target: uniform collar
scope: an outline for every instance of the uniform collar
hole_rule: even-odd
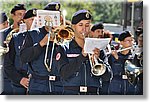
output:
[[[74,38],[70,43],[70,46],[68,47],[77,48],[81,48],[82,49],[77,43]]]

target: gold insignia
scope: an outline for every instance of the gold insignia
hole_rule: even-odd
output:
[[[36,10],[33,10],[33,14],[36,15]]]
[[[57,4],[56,3],[55,9],[58,10],[59,9],[59,5]]]
[[[89,12],[86,13],[86,18],[89,18]]]

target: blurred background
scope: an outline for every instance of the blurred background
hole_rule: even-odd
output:
[[[143,20],[143,1],[141,0],[0,0],[0,10],[6,12],[9,17],[10,24],[12,24],[12,20],[10,16],[10,11],[15,4],[19,3],[23,3],[25,4],[27,9],[35,8],[39,9],[43,9],[44,6],[48,3],[52,1],[57,1],[61,3],[61,11],[66,10],[67,12],[66,19],[70,21],[73,14],[73,13],[81,9],[87,9],[91,12],[93,16],[93,20],[92,23],[101,22],[106,23],[106,29],[111,30],[112,30],[115,32],[119,32],[120,30],[124,30],[128,29],[132,31],[136,29],[138,26],[142,26]],[[118,29],[115,28],[119,27],[118,28]],[[114,26],[115,26],[117,27],[113,27]],[[112,26],[113,28],[111,29]]]

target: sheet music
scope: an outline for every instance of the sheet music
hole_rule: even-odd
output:
[[[94,49],[96,48],[101,49],[105,49],[106,47],[109,43],[111,38],[85,38],[85,40],[84,49],[85,53],[91,53],[92,54]]]
[[[37,10],[37,21],[38,27],[40,27],[45,26],[46,22],[47,17],[53,24],[53,26],[60,26],[60,12],[59,11],[55,11],[43,10]]]

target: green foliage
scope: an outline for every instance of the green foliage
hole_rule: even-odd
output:
[[[114,23],[120,23],[121,11],[121,2],[115,2],[117,3],[111,2],[101,2],[89,0],[57,0],[58,1],[60,1],[61,5],[61,9],[63,12],[64,8],[67,12],[66,18],[67,20],[71,20],[72,15],[77,11],[81,9],[86,9],[90,11],[93,17],[93,22],[91,23],[99,22]],[[56,0],[26,0],[0,0],[1,2],[1,6],[0,10],[6,12],[10,19],[10,23],[12,23],[12,21],[11,17],[10,12],[14,5],[18,3],[23,3],[25,4],[27,9],[35,8],[39,9],[43,9],[44,6],[48,3],[52,1],[56,1]]]

